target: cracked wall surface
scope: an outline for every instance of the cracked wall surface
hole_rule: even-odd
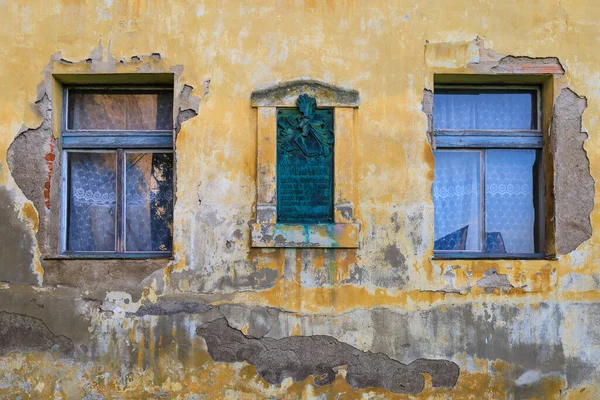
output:
[[[0,313],[0,356],[13,351],[28,352],[42,352],[51,350],[55,345],[62,355],[66,357],[72,356],[74,349],[73,343],[70,338],[63,336],[57,336],[51,332],[42,320],[32,317],[24,315],[8,313],[4,311]]]
[[[290,399],[416,398],[600,398],[600,353],[596,326],[600,323],[599,215],[594,183],[600,174],[598,59],[595,38],[600,36],[600,12],[591,1],[538,2],[532,7],[488,0],[466,4],[453,0],[430,4],[413,0],[400,3],[336,1],[282,4],[258,0],[248,4],[174,1],[151,3],[142,1],[0,3],[0,15],[6,16],[2,29],[0,112],[0,398],[275,398]],[[172,257],[130,260],[66,259],[57,254],[60,216],[62,87],[72,84],[154,84],[172,84],[176,183]],[[437,83],[533,85],[542,87],[547,257],[528,260],[486,260],[436,259],[433,254],[433,94]],[[330,94],[328,101],[354,111],[341,113],[352,122],[343,139],[352,143],[346,177],[354,190],[339,208],[340,215],[361,224],[357,248],[252,248],[251,227],[256,223],[258,126],[263,122],[253,106],[288,100],[307,90]]]
[[[553,112],[550,139],[550,151],[556,161],[554,184],[556,217],[556,245],[558,253],[567,254],[574,250],[582,243],[588,240],[592,235],[592,228],[590,215],[594,206],[595,184],[594,180],[590,173],[590,164],[584,145],[589,136],[582,128],[581,116],[587,107],[587,100],[579,96],[569,88],[562,89],[555,102]]]
[[[3,187],[0,187],[0,237],[2,237],[2,246],[0,249],[0,255],[2,262],[2,267],[0,270],[0,281],[5,281],[20,282],[30,284],[38,283],[33,268],[34,253],[32,249],[33,243],[33,236],[26,223],[21,217],[17,207],[16,198],[15,193]]]
[[[302,381],[313,375],[317,376],[314,381],[317,386],[331,384],[336,377],[337,369],[346,369],[345,378],[351,386],[357,388],[380,387],[395,393],[419,394],[424,390],[424,372],[432,377],[432,387],[454,387],[459,375],[459,366],[452,362],[443,360],[430,360],[420,359],[406,365],[393,360],[381,353],[362,352],[329,336],[319,335],[290,337],[277,340],[269,338],[261,339],[249,338],[239,331],[230,327],[226,319],[220,318],[198,328],[196,332],[205,339],[209,353],[215,361],[234,362],[246,361],[255,366],[259,375],[269,383],[278,384],[290,377],[295,381]]]

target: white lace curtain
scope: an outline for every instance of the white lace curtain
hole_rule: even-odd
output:
[[[481,171],[481,151],[435,151],[435,175],[433,189],[433,195],[435,211],[434,220],[434,238],[438,250],[463,250],[495,252],[524,253],[534,252],[534,231],[535,216],[533,182],[533,172],[536,155],[535,150],[485,150],[484,172]],[[481,173],[485,173],[485,237],[481,233]],[[456,243],[456,237],[463,227],[467,227],[467,236],[465,246]]]
[[[500,94],[490,93],[454,94],[436,93],[434,101],[435,103],[433,111],[435,130],[449,129],[454,130],[527,130],[532,129],[532,108],[533,98],[531,93],[504,93]]]

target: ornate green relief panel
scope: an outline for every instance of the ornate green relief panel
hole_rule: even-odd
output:
[[[333,222],[333,162],[334,148],[333,109],[317,109],[316,100],[303,93],[297,101],[298,108],[278,109],[277,114],[277,221],[281,223],[328,223]]]

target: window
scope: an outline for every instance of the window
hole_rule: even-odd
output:
[[[540,110],[540,92],[538,88],[524,87],[515,88],[487,87],[470,88],[464,87],[435,87],[433,112],[435,149],[434,153],[435,165],[433,192],[434,208],[434,250],[436,257],[497,258],[515,258],[540,257],[543,253],[543,180],[542,157],[543,139]]]
[[[172,88],[103,88],[73,87],[65,90],[63,124],[61,142],[63,152],[61,232],[61,253],[66,256],[105,257],[145,257],[171,255],[172,246],[173,190],[173,94]]]
[[[267,248],[341,248],[354,249],[359,247],[360,223],[354,217],[355,193],[354,189],[355,169],[355,112],[359,104],[359,93],[354,90],[344,89],[322,82],[301,79],[285,82],[253,92],[251,96],[252,106],[257,109],[257,181],[256,220],[251,226],[252,247]]]

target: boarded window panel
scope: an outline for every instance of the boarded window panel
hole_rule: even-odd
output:
[[[172,91],[162,91],[135,93],[102,93],[90,91],[79,91],[73,90],[69,92],[68,125],[68,130],[122,130],[141,131],[172,130]]]
[[[116,181],[116,153],[93,153],[73,152],[68,155],[69,191],[69,209],[67,247],[67,251],[115,251]]]
[[[127,152],[126,157],[126,171],[125,190],[126,194],[125,225],[126,251],[170,251],[172,247],[173,188],[173,153],[131,153]]]

